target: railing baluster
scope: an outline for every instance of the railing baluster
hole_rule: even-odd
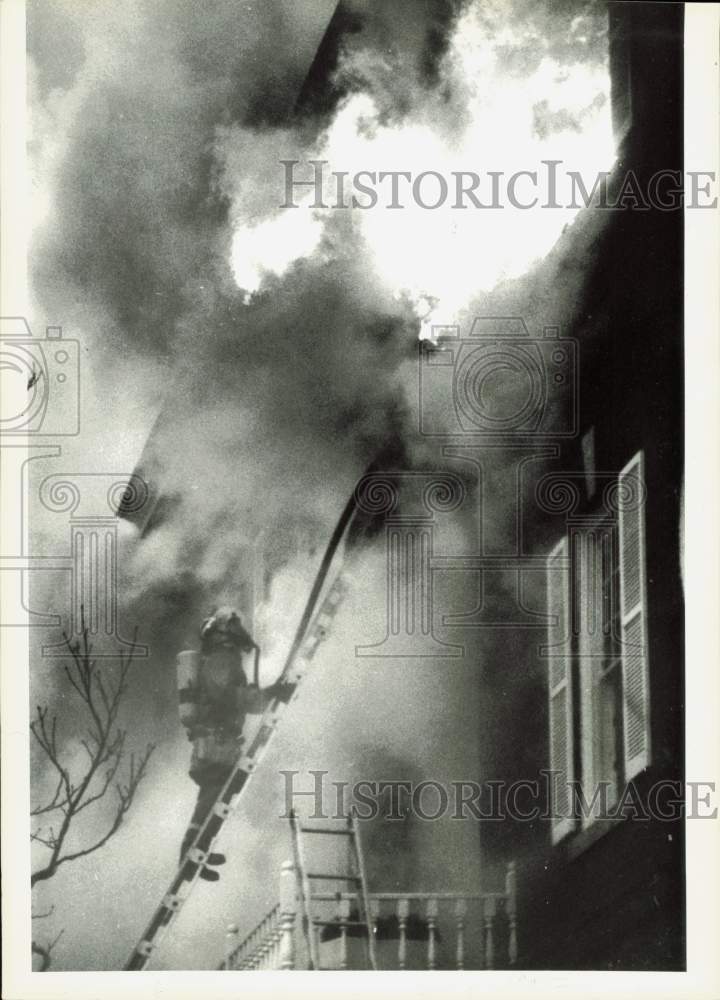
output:
[[[256,926],[252,933],[249,944],[249,963],[251,969],[255,967],[255,955],[257,943],[258,931]]]
[[[279,911],[280,935],[279,964],[281,969],[293,969],[295,965],[295,925],[297,909],[297,886],[295,869],[292,861],[286,861],[281,865],[280,888],[280,900]]]
[[[267,918],[262,919],[258,933],[257,958],[257,969],[262,970],[263,968],[263,964],[266,936],[265,937],[266,932]]]
[[[246,970],[249,966],[250,947],[249,942],[249,935],[244,945],[243,952],[243,957],[242,968]]]
[[[515,965],[518,956],[517,935],[517,894],[516,867],[514,862],[510,862],[507,867],[506,880],[506,907],[508,919],[509,938],[508,939],[508,955],[509,965]]]
[[[395,906],[398,927],[397,938],[397,967],[402,970],[408,968],[409,956],[408,926],[416,904],[427,928],[426,967],[432,971],[445,963],[460,970],[466,968],[468,927],[472,925],[474,938],[475,919],[468,925],[469,900],[480,908],[479,968],[494,968],[496,964],[516,966],[518,958],[517,898],[516,865],[511,862],[506,867],[504,893],[469,894],[449,892],[412,892],[404,895],[394,892],[377,892],[368,896],[368,921],[373,931],[377,926],[385,903]],[[252,969],[295,969],[298,961],[297,906],[297,877],[292,861],[286,861],[281,868],[279,903],[239,942],[237,925],[228,925],[225,937],[225,956],[220,968],[239,970]],[[337,967],[345,971],[353,962],[349,926],[354,906],[358,901],[355,893],[316,893],[312,898],[326,907],[336,902],[337,931],[339,935]],[[441,904],[453,905],[447,916],[455,925],[454,960],[449,940],[449,954],[443,959],[440,949]],[[503,913],[501,940],[498,945],[497,932],[499,907]],[[319,938],[319,928],[313,925],[310,932]],[[507,951],[505,937],[506,915],[507,919]],[[501,945],[503,954],[495,955]]]
[[[265,917],[265,925],[263,929],[263,941],[260,954],[261,967],[266,970],[268,966],[268,957],[270,953],[270,939],[272,932],[272,917]]]
[[[236,924],[229,924],[227,928],[225,943],[225,969],[229,970],[233,968],[234,958],[234,953],[237,943],[239,929]]]
[[[280,924],[279,907],[275,917],[275,923],[273,935],[271,968],[275,970],[280,968],[280,949],[281,935],[282,933]]]
[[[467,910],[466,901],[463,899],[457,899],[455,906],[456,936],[456,968],[460,970],[464,969],[464,962],[465,944],[464,940],[465,926],[465,919]]]
[[[282,916],[278,906],[278,916],[276,940],[275,967],[277,969],[281,969],[282,965],[283,928],[282,921]]]
[[[338,902],[338,916],[340,923],[340,969],[345,970],[348,966],[348,944],[347,935],[348,931],[347,922],[350,917],[350,910],[351,904],[349,898],[340,898]]]
[[[484,898],[485,957],[485,967],[491,970],[494,966],[494,921],[496,908],[494,897],[489,896]]]
[[[271,932],[269,941],[268,964],[268,969],[276,969],[276,951],[278,927],[277,924],[277,916],[276,911],[273,911],[271,921]]]
[[[381,915],[381,901],[377,898],[370,896],[369,901],[369,912],[368,914],[370,927],[370,931],[373,935],[375,944],[375,948],[377,951],[377,940],[375,936],[379,919]],[[370,954],[369,949],[370,945],[369,941],[367,947],[368,963]],[[376,955],[376,963],[377,961],[377,953]],[[380,968],[379,963],[377,968]]]
[[[438,914],[438,901],[436,897],[431,897],[427,899],[426,908],[426,916],[428,931],[428,942],[427,965],[428,969],[433,970],[436,968],[436,930]]]
[[[405,898],[398,898],[397,910],[399,929],[398,954],[398,965],[400,970],[405,970],[407,952],[406,931],[407,921],[409,914],[409,900]]]

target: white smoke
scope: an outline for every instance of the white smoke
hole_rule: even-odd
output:
[[[142,800],[117,842],[76,875],[69,866],[56,886],[89,912],[103,912],[118,932],[110,941],[105,920],[68,929],[61,964],[108,966],[121,961],[142,909],[149,911],[172,868],[194,791],[185,773],[189,748],[177,723],[172,657],[182,643],[196,591],[233,601],[232,587],[245,571],[240,554],[262,528],[295,518],[326,539],[359,474],[385,441],[406,434],[403,408],[416,386],[415,339],[424,323],[451,322],[505,278],[524,274],[551,249],[571,215],[559,211],[388,211],[278,210],[285,193],[280,159],[328,159],[327,170],[531,170],[544,158],[568,158],[570,169],[600,171],[612,162],[606,61],[582,47],[585,24],[548,14],[549,5],[471,4],[458,21],[432,86],[349,40],[338,72],[350,89],[320,136],[269,125],[217,127],[236,87],[236,4],[223,4],[215,19],[195,5],[174,3],[141,5],[142,22],[108,19],[101,36],[109,58],[94,57],[66,105],[71,120],[49,122],[64,137],[42,206],[48,230],[63,207],[41,259],[46,295],[76,329],[88,330],[97,371],[91,387],[100,446],[119,439],[115,429],[135,424],[122,443],[131,469],[142,428],[141,404],[166,394],[168,418],[155,442],[164,462],[160,489],[181,502],[137,547],[133,564],[125,563],[123,603],[133,599],[153,655],[134,707],[138,734],[163,741]],[[469,754],[463,734],[475,725],[470,678],[417,678],[384,662],[355,670],[354,647],[381,626],[384,563],[375,554],[326,653],[266,767],[308,766],[322,736],[322,757],[350,765],[360,738],[411,758],[422,750],[425,766]],[[302,548],[275,576],[259,625],[271,633],[263,681],[273,680],[302,609],[317,556]],[[266,833],[256,810],[262,798],[268,815],[267,785],[256,784],[241,823],[252,825],[256,857],[225,882],[230,917],[236,919],[240,883],[244,899],[270,889]],[[296,33],[291,16],[282,42],[264,23],[244,40],[242,88],[265,95],[273,89],[269,67],[275,47],[291,50]],[[176,963],[205,962],[219,933],[216,901],[203,895]],[[207,122],[214,131],[218,191],[231,199],[231,227],[207,212]],[[84,439],[76,454],[93,472],[100,451]],[[125,897],[128,856],[141,889]],[[123,394],[112,411],[108,402],[124,382],[132,395]],[[571,301],[567,286],[554,285],[555,300]],[[173,119],[157,142],[155,122]],[[234,120],[242,120],[252,102],[243,100]],[[256,4],[258,20],[276,8]],[[211,938],[209,950],[197,944],[202,933]]]
[[[303,146],[301,136],[283,133],[284,157],[288,157],[288,142],[299,161],[295,169],[298,181],[314,177],[308,160],[324,161],[324,201],[331,206],[338,202],[334,173],[381,172],[436,172],[451,183],[449,195],[439,208],[430,210],[415,203],[406,185],[402,187],[401,210],[389,209],[389,181],[377,186],[383,193],[374,208],[314,208],[315,191],[297,187],[296,206],[277,211],[285,196],[284,175],[271,138],[261,137],[265,169],[276,172],[275,204],[265,201],[266,216],[258,221],[256,200],[246,194],[256,186],[244,173],[245,155],[252,140],[240,130],[223,134],[222,148],[227,161],[225,182],[234,199],[235,226],[231,259],[235,280],[248,296],[262,288],[267,276],[282,276],[293,263],[317,253],[330,254],[333,243],[339,245],[337,216],[352,212],[353,239],[369,269],[391,295],[407,297],[427,327],[433,322],[451,323],[478,293],[489,291],[505,279],[517,278],[548,253],[566,226],[576,217],[579,207],[546,208],[548,191],[543,182],[544,161],[561,161],[557,200],[561,206],[570,202],[566,174],[571,171],[591,180],[613,165],[614,149],[610,118],[608,70],[604,62],[589,62],[581,50],[575,62],[562,62],[552,52],[514,63],[508,54],[524,52],[530,32],[520,24],[508,25],[506,5],[472,4],[457,21],[439,69],[439,83],[431,89],[404,86],[407,108],[401,117],[389,111],[397,97],[392,65],[376,53],[359,52],[346,58],[339,71],[360,87],[345,98],[328,127],[312,146]],[[505,180],[518,171],[538,172],[541,195],[533,208],[514,207],[502,192],[502,208],[455,208],[453,174],[498,172]],[[530,178],[517,184],[516,201],[531,201]],[[424,197],[430,205],[437,196],[436,182],[427,180]],[[484,204],[490,203],[490,180],[477,191]],[[582,32],[581,19],[576,17],[568,32]],[[263,177],[262,192],[268,195],[268,177]]]

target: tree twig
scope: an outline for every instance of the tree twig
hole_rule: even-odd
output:
[[[31,885],[51,878],[61,865],[87,855],[101,848],[117,831],[131,806],[139,786],[147,772],[147,766],[156,745],[148,744],[137,765],[131,754],[126,781],[116,781],[125,755],[126,731],[117,725],[118,714],[127,691],[137,631],[134,635],[130,653],[120,653],[119,665],[113,678],[102,678],[94,660],[87,626],[81,609],[81,640],[72,641],[66,633],[63,637],[71,660],[63,666],[71,687],[89,715],[87,737],[80,740],[88,758],[83,772],[75,780],[57,747],[57,716],[48,717],[48,707],[38,706],[30,727],[33,737],[59,777],[50,801],[31,810],[33,817],[56,813],[61,817],[57,833],[52,826],[48,833],[39,826],[30,837],[50,851],[49,859],[31,875]],[[94,842],[70,853],[64,853],[67,836],[73,822],[82,811],[105,797],[114,783],[117,799],[107,831]]]

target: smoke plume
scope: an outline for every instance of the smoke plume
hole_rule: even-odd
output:
[[[177,722],[172,660],[212,602],[238,602],[259,543],[270,573],[258,621],[267,642],[262,682],[274,679],[301,611],[323,547],[350,492],[367,464],[391,445],[410,467],[436,467],[438,456],[417,431],[417,342],[439,323],[468,327],[475,314],[526,315],[531,326],[568,321],[598,223],[567,212],[377,211],[357,213],[300,207],[284,210],[282,159],[327,159],[329,170],[513,170],[564,157],[578,170],[606,170],[612,160],[601,5],[554,3],[347,3],[343,14],[350,25],[327,72],[325,99],[292,113],[334,5],[219,1],[208,8],[176,0],[94,3],[29,4],[32,75],[32,154],[37,192],[33,252],[33,291],[37,314],[71,329],[84,348],[84,434],[62,456],[76,470],[132,469],[142,449],[165,506],[141,540],[128,532],[121,551],[123,620],[137,623],[152,652],[130,709],[137,736],[161,740],[154,773],[126,825],[101,856],[58,876],[51,889],[72,898],[60,962],[64,968],[117,968],[171,875],[194,791],[185,771],[190,750]],[[393,777],[406,760],[413,776],[475,778],[475,661],[459,666],[355,659],[354,647],[383,631],[385,568],[381,540],[356,561],[349,605],[227,836],[232,859],[219,891],[200,887],[163,959],[169,967],[206,967],[222,944],[222,915],[234,920],[241,897],[248,919],[273,905],[275,873],[287,852],[278,770],[329,765],[340,779]],[[458,833],[422,831],[424,857],[440,888],[454,888],[473,865],[477,833],[465,826]],[[33,678],[37,691],[55,684],[46,667]],[[503,495],[497,492],[495,529],[501,539]],[[420,879],[416,859],[398,877]],[[392,878],[387,861],[376,862],[377,878]],[[566,226],[563,251],[551,253]],[[467,604],[460,585],[451,599]]]

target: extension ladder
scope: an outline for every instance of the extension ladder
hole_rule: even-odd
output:
[[[239,758],[210,813],[198,831],[166,893],[125,966],[125,971],[140,971],[146,967],[151,956],[189,896],[215,841],[232,811],[236,808],[241,794],[259,763],[268,745],[286,706],[285,702],[275,698],[269,704],[262,716],[257,732],[248,748]],[[291,702],[296,697],[300,683],[310,668],[312,659],[319,645],[325,637],[330,623],[347,589],[341,573],[338,573],[310,626],[292,649],[278,680],[297,684]]]
[[[166,894],[155,911],[142,937],[133,950],[125,966],[125,971],[140,971],[146,967],[152,954],[192,891],[209,853],[227,818],[237,805],[242,791],[259,763],[287,704],[276,697],[267,706],[255,736],[247,751],[241,755],[212,809],[183,858]],[[311,666],[311,661],[319,644],[326,636],[328,627],[346,590],[342,574],[342,552],[335,578],[315,615],[316,608],[337,555],[345,541],[358,509],[356,491],[346,503],[329,541],[315,579],[292,645],[278,680],[297,684],[293,700],[303,678]],[[374,462],[365,470],[364,477],[376,467]]]
[[[293,809],[290,814],[294,859],[298,880],[303,933],[307,944],[311,969],[320,970],[317,930],[323,927],[338,926],[338,921],[314,918],[312,913],[313,893],[312,883],[317,880],[341,883],[352,886],[357,894],[358,916],[355,920],[345,919],[341,925],[343,933],[349,928],[362,928],[366,933],[368,963],[371,969],[376,970],[375,931],[370,913],[366,873],[356,814],[353,808],[344,827],[302,827]],[[321,835],[344,836],[349,837],[350,857],[354,869],[349,872],[309,872],[303,835]]]

